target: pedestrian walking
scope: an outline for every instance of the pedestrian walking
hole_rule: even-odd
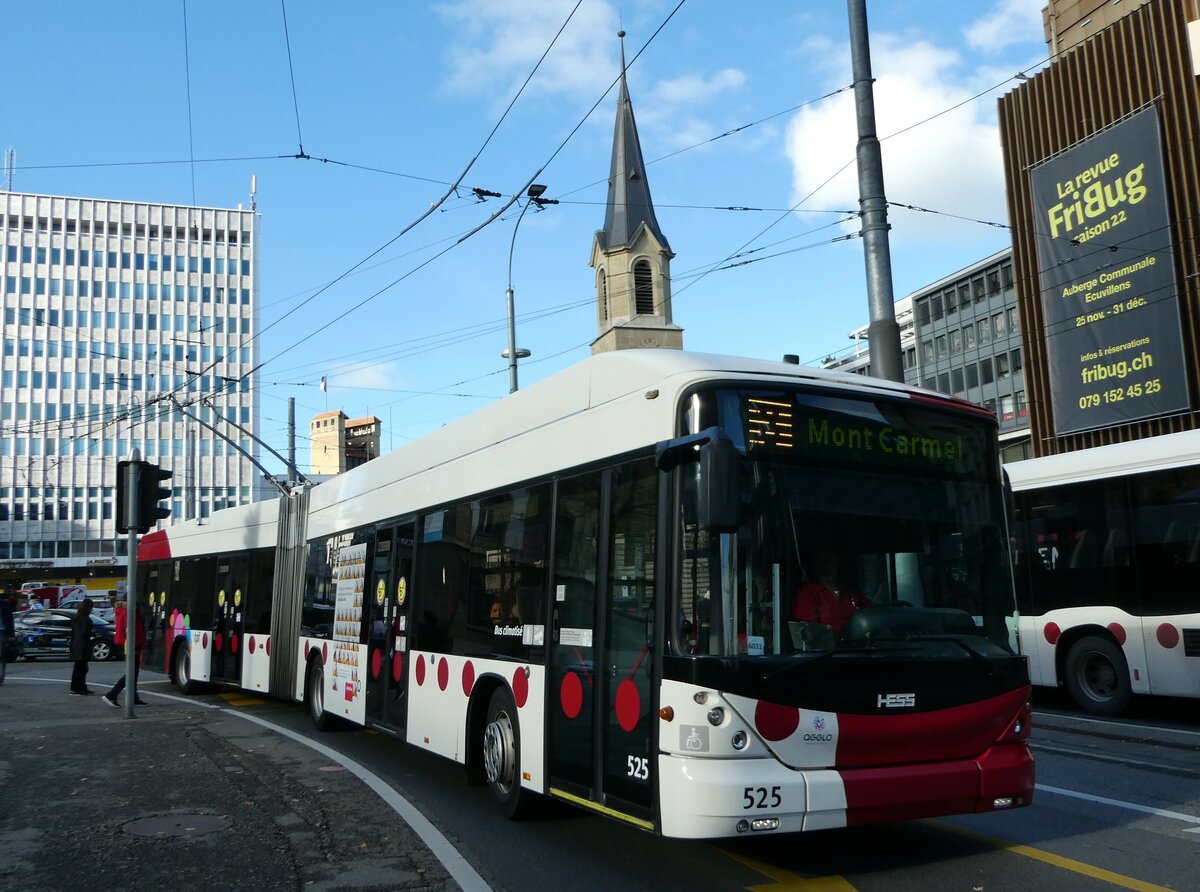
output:
[[[14,647],[13,643],[15,639],[14,599],[7,595],[0,598],[0,686],[4,683],[10,648]]]
[[[70,657],[74,662],[70,688],[70,695],[89,695],[93,693],[87,688],[86,678],[88,673],[92,632],[92,624],[91,615],[94,602],[89,598],[84,598],[71,621],[72,633],[70,651]]]
[[[141,612],[134,607],[135,623],[135,651],[133,688],[135,693],[135,704],[145,705],[144,701],[136,694],[137,680],[146,642],[146,634]],[[128,618],[126,602],[118,602],[116,606],[115,629],[115,644],[123,647],[127,647],[127,626]],[[113,687],[102,697],[103,701],[114,708],[119,706],[117,698],[126,686],[126,676],[123,674]]]

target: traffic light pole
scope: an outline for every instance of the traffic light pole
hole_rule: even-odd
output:
[[[126,505],[128,527],[128,566],[126,600],[125,661],[126,696],[125,713],[128,718],[134,718],[137,695],[137,658],[136,637],[137,577],[138,529],[140,508],[141,458],[139,449],[133,449],[130,454],[130,461],[126,469],[127,475],[126,488],[127,492]]]

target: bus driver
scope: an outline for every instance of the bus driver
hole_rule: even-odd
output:
[[[829,625],[835,634],[839,632],[846,621],[861,607],[871,606],[871,600],[854,586],[845,582],[839,574],[839,557],[834,549],[822,548],[814,551],[812,555],[813,577],[798,589],[793,599],[791,616],[793,620]]]

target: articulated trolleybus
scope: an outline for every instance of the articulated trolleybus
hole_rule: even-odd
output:
[[[1033,790],[1026,660],[1016,652],[1016,620],[994,417],[970,404],[892,383],[768,362],[649,349],[596,356],[368,464],[274,502],[233,508],[143,537],[138,570],[154,633],[152,655],[185,691],[198,682],[221,682],[304,702],[318,728],[339,720],[377,728],[465,765],[468,781],[488,784],[510,816],[545,794],[670,837],[706,838],[806,830],[1029,805]],[[835,558],[838,574],[818,599],[796,596],[827,570]]]
[[[1125,709],[1134,693],[1200,698],[1200,479],[1200,431],[1188,431],[1012,463],[1005,466],[1014,490],[1015,514],[1014,533],[1021,640],[1035,685],[1064,686],[1081,709],[1100,715],[1117,715]]]

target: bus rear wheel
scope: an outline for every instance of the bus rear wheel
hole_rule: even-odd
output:
[[[179,692],[186,695],[194,693],[195,687],[191,674],[190,646],[186,641],[182,641],[177,644],[174,657],[174,679]]]
[[[310,717],[315,728],[320,731],[329,731],[333,726],[336,718],[324,709],[324,690],[323,665],[318,661],[314,661],[309,669],[306,696]]]
[[[505,688],[499,688],[493,692],[489,703],[486,723],[483,730],[482,749],[484,766],[488,784],[500,805],[502,812],[509,818],[519,818],[528,812],[532,795],[522,789],[520,774],[520,731],[516,707],[512,697]]]
[[[1119,647],[1107,639],[1091,635],[1076,642],[1068,653],[1065,666],[1065,680],[1069,693],[1082,710],[1095,715],[1114,716],[1120,714],[1127,706],[1131,698],[1131,683],[1127,663]]]

